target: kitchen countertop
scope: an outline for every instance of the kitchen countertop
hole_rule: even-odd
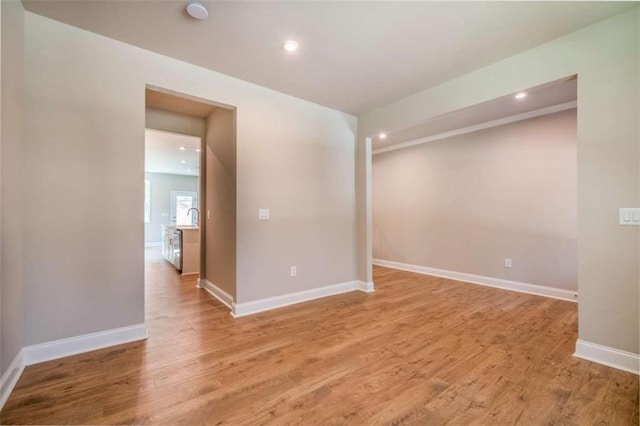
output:
[[[199,230],[199,226],[185,226],[167,225],[163,225],[163,227],[168,228],[174,228],[185,231],[192,230]]]

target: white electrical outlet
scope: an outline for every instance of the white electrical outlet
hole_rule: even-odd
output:
[[[259,220],[269,220],[270,218],[270,214],[269,209],[266,209],[263,208],[259,209]]]
[[[296,277],[297,273],[297,267],[295,266],[291,266],[290,271],[290,276],[292,277]]]
[[[208,220],[211,219],[211,211],[209,210],[207,210],[207,218]]]
[[[510,258],[505,258],[504,264],[505,268],[511,268],[512,266],[512,259]]]

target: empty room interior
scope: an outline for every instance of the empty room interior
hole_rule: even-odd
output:
[[[639,425],[640,310],[640,8],[636,2],[289,2],[0,0],[0,424],[598,424]]]

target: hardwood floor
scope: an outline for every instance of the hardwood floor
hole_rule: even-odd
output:
[[[638,376],[572,357],[578,329],[576,304],[383,268],[375,268],[376,293],[353,292],[234,320],[226,307],[195,287],[195,278],[183,279],[160,258],[152,256],[147,261],[147,321],[150,339],[27,367],[0,416],[0,423],[217,424],[490,424],[638,424]]]

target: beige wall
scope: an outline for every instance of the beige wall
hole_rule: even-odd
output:
[[[1,4],[1,49],[2,53],[1,76],[1,123],[1,159],[0,196],[2,208],[0,244],[1,256],[0,294],[1,294],[0,376],[4,373],[22,347],[24,338],[23,297],[24,274],[23,239],[25,197],[23,184],[25,163],[23,131],[23,115],[24,31],[24,12],[21,2],[3,2]]]
[[[206,123],[204,118],[148,107],[146,108],[145,123],[146,128],[189,135],[204,138],[206,131]]]
[[[578,78],[578,238],[579,339],[635,353],[639,352],[638,304],[639,296],[639,231],[637,227],[618,226],[618,207],[640,206],[638,113],[640,100],[639,43],[639,14],[637,8],[450,81],[359,117],[359,144],[364,145],[364,138],[380,131],[409,127],[423,120],[575,74]],[[358,269],[359,279],[367,279],[370,275],[366,257],[372,247],[372,233],[362,233],[366,225],[360,225]],[[358,189],[358,220],[366,222],[365,186],[360,178]],[[366,165],[366,156],[358,155],[358,176],[363,176]]]
[[[576,152],[577,146],[576,113],[574,109],[373,156],[373,258],[510,280],[570,290],[577,290],[576,229]],[[512,258],[513,268],[504,268],[504,258]]]
[[[236,205],[237,201],[236,192],[236,144],[235,111],[217,107],[207,118],[206,145],[206,165],[205,208],[203,212],[205,243],[204,275],[207,280],[231,295],[236,301]],[[207,211],[211,213],[207,219]]]
[[[167,225],[171,224],[171,191],[190,191],[199,192],[199,184],[197,176],[191,176],[160,173],[145,173],[145,180],[150,180],[151,190],[151,219],[149,223],[145,223],[144,227],[145,243],[157,243],[162,241],[162,225]]]
[[[237,107],[237,301],[242,302],[354,280],[354,153],[355,117],[26,12],[26,92],[27,192],[25,254],[29,269],[25,277],[26,345],[144,322],[143,222],[133,214],[143,202],[145,103],[145,86],[149,85]],[[259,222],[258,208],[271,208],[271,221]],[[291,279],[288,273],[290,264],[298,264],[298,278]]]

